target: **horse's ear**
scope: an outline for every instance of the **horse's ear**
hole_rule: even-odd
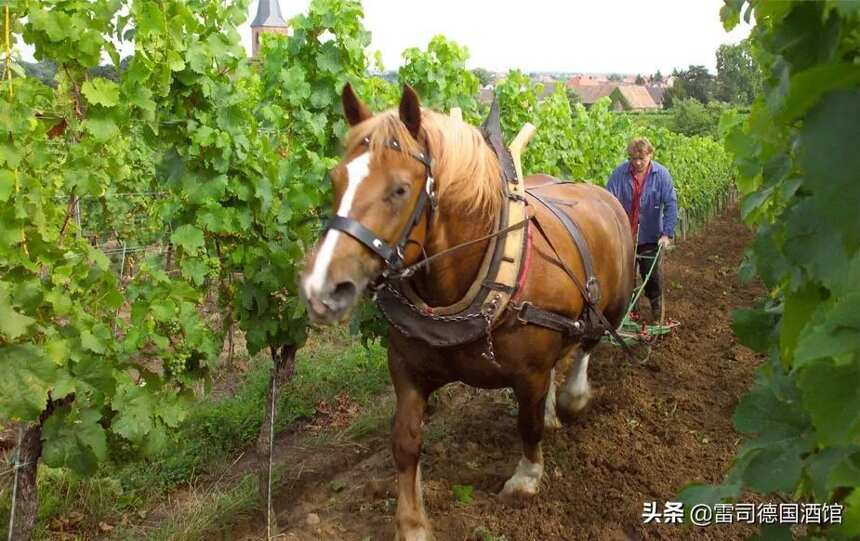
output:
[[[356,95],[350,83],[346,83],[342,92],[342,102],[345,116],[347,121],[350,126],[354,126],[371,117],[372,113],[362,101]]]
[[[416,92],[410,85],[404,84],[403,94],[399,106],[399,116],[401,120],[406,126],[413,138],[417,139],[420,131],[421,119],[420,101]]]

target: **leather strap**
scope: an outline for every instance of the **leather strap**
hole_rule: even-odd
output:
[[[426,152],[421,152],[417,154],[407,154],[425,166],[425,179],[424,186],[405,226],[395,244],[391,246],[357,221],[345,216],[335,216],[328,223],[327,228],[341,231],[348,234],[360,242],[383,259],[386,265],[385,276],[391,271],[398,271],[404,263],[404,251],[407,244],[412,242],[409,237],[426,211],[427,215],[427,232],[431,228],[436,203],[435,182],[432,176],[432,161],[428,144]],[[399,142],[395,138],[385,142],[387,147],[400,152],[404,152]],[[361,144],[370,146],[370,137],[365,137]]]
[[[577,284],[587,300],[592,303],[597,304],[600,299],[599,285],[593,270],[592,260],[590,254],[587,243],[582,234],[580,229],[569,215],[561,210],[551,199],[540,195],[531,190],[527,190],[527,193],[533,197],[547,208],[558,218],[574,241],[576,245],[582,261],[586,276],[586,283],[584,288],[578,279],[572,272],[568,272]]]
[[[573,271],[560,255],[549,236],[542,227],[535,213],[533,220],[538,230],[543,236],[555,254],[558,263],[574,282],[583,297],[585,308],[592,323],[588,325],[591,329],[586,329],[582,332],[587,333],[592,329],[602,327],[618,342],[631,361],[637,361],[628,345],[621,339],[616,330],[609,322],[596,303],[591,301],[586,291]],[[536,197],[535,198],[545,204],[547,204]],[[585,253],[580,255],[585,258]],[[534,193],[528,192],[534,197]]]
[[[334,229],[345,233],[356,239],[375,253],[384,260],[387,266],[393,266],[398,256],[396,249],[389,245],[377,236],[370,230],[357,221],[343,216],[336,215],[328,221],[327,229]]]
[[[518,305],[512,305],[512,308],[517,311],[517,320],[522,324],[532,324],[544,327],[572,337],[582,336],[586,329],[586,325],[580,320],[575,320],[543,309],[535,306],[530,302],[524,302]]]

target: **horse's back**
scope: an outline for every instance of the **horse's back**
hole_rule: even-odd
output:
[[[560,210],[569,216],[580,230],[586,241],[595,272],[601,284],[601,291],[613,298],[603,298],[610,305],[618,303],[626,304],[633,287],[634,265],[633,242],[626,213],[618,200],[605,188],[585,183],[566,182],[544,175],[525,177],[526,189],[555,205]],[[529,197],[529,204],[533,206],[538,220],[556,246],[575,260],[571,262],[576,268],[580,265],[579,257],[561,247],[573,248],[569,234],[555,215],[534,197]]]
[[[605,213],[611,209],[611,218],[623,223],[626,219],[626,213],[618,200],[605,188],[584,182],[577,182],[563,181],[547,175],[533,175],[525,178],[525,189],[534,190],[537,194],[546,196],[556,200],[562,200],[574,206],[580,204],[593,208],[595,216],[609,218]]]

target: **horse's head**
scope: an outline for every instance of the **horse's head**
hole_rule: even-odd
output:
[[[334,216],[306,262],[301,278],[300,291],[312,320],[319,323],[334,323],[346,320],[366,287],[386,270],[395,270],[418,259],[427,233],[429,214],[435,204],[434,182],[431,173],[431,158],[422,124],[421,110],[418,97],[412,88],[405,86],[398,110],[374,116],[348,85],[343,90],[342,99],[346,120],[350,126],[344,158],[330,173],[334,196]]]

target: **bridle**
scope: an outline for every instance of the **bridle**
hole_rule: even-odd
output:
[[[427,228],[429,232],[432,222],[433,215],[438,203],[435,188],[435,182],[432,176],[432,158],[428,149],[417,154],[405,151],[397,140],[392,138],[384,143],[387,148],[406,154],[423,164],[425,168],[425,177],[423,189],[419,193],[418,200],[404,228],[395,243],[391,244],[382,239],[358,221],[344,216],[335,216],[328,222],[326,230],[333,229],[345,233],[358,241],[380,257],[387,266],[383,274],[383,280],[391,273],[402,269],[405,261],[404,249],[411,242],[410,237],[414,229],[420,221],[423,214],[427,212]],[[366,147],[370,146],[370,137],[365,137],[360,143]]]

